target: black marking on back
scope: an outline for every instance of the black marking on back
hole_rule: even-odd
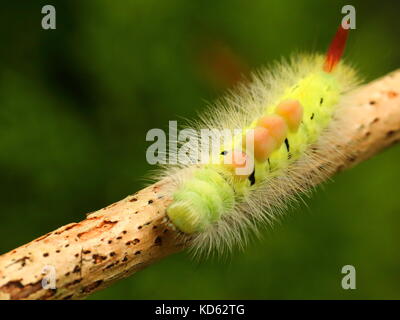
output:
[[[248,178],[250,180],[250,184],[251,186],[255,184],[256,180],[255,179],[255,167],[252,172]]]
[[[285,144],[288,152],[290,152],[290,147],[288,139],[286,137],[285,142]]]
[[[314,114],[313,112],[310,118],[312,120],[313,120],[315,115]]]
[[[322,96],[320,99],[320,105],[322,105],[324,100],[324,98]]]
[[[288,153],[288,159],[292,158],[291,157],[290,150],[290,146],[289,141],[286,137],[285,142],[285,143]]]

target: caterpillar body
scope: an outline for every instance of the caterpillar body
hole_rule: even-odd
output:
[[[219,101],[211,111],[214,117],[204,114],[197,125],[199,128],[222,129],[243,128],[243,133],[234,136],[232,143],[221,145],[220,162],[189,166],[165,169],[162,175],[174,178],[171,190],[173,200],[167,209],[167,216],[174,226],[183,233],[191,236],[192,249],[210,252],[213,248],[222,249],[231,249],[235,243],[242,247],[248,239],[249,229],[257,230],[261,222],[273,222],[287,206],[288,201],[309,190],[326,176],[333,167],[332,163],[341,156],[335,145],[335,139],[340,133],[340,121],[336,119],[336,114],[340,111],[345,93],[358,83],[355,71],[340,60],[345,44],[348,30],[339,27],[326,55],[303,55],[293,58],[288,62],[281,62],[269,71],[261,72],[255,75],[252,82],[235,93]],[[252,164],[250,172],[240,173],[241,169],[248,163]],[[325,159],[322,167],[320,159]],[[228,156],[232,161],[225,161]]]

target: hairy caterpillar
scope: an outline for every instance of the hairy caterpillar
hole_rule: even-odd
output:
[[[193,249],[210,252],[212,248],[229,249],[235,244],[242,246],[247,240],[248,228],[257,231],[257,226],[262,222],[271,223],[282,211],[289,201],[299,194],[307,192],[330,172],[333,162],[342,155],[335,147],[335,139],[340,133],[340,122],[335,116],[340,110],[345,93],[356,85],[358,81],[354,70],[340,61],[349,31],[340,26],[325,56],[316,54],[293,57],[290,61],[277,64],[274,69],[256,74],[251,84],[242,88],[239,92],[219,101],[209,114],[203,115],[197,127],[214,129],[243,128],[245,133],[234,136],[232,143],[221,146],[219,162],[188,166],[169,167],[161,173],[165,176],[173,177],[173,185],[171,189],[173,201],[167,209],[167,216],[175,227],[192,238]],[[252,163],[252,172],[238,173],[247,163]],[[317,165],[323,157],[325,166]],[[232,161],[224,161],[229,156]]]

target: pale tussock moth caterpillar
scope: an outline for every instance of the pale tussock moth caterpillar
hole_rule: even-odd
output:
[[[227,129],[244,128],[245,134],[235,136],[233,144],[221,146],[221,162],[200,165],[167,167],[162,173],[163,176],[172,177],[174,182],[171,191],[173,202],[167,209],[167,215],[174,226],[183,233],[191,236],[192,250],[210,253],[213,248],[219,250],[230,249],[235,245],[243,246],[247,242],[249,229],[257,233],[258,226],[264,222],[271,223],[284,211],[290,201],[309,191],[333,170],[333,165],[341,155],[335,143],[340,135],[341,122],[334,115],[340,111],[345,94],[357,85],[358,81],[355,70],[340,61],[346,41],[348,30],[339,27],[326,56],[316,54],[294,56],[288,61],[278,63],[270,69],[256,73],[249,85],[244,85],[235,92],[218,101],[208,112],[203,114],[195,127],[223,130]],[[235,160],[238,154],[254,164],[252,173],[238,174],[237,169],[245,165]],[[246,147],[249,136],[254,144],[250,153]],[[223,159],[233,155],[233,163],[226,164]],[[320,159],[324,159],[324,166],[320,165]]]

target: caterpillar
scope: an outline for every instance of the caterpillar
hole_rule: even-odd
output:
[[[221,130],[239,128],[243,129],[242,133],[234,135],[232,141],[221,145],[217,162],[189,165],[168,166],[162,172],[162,176],[172,177],[171,195],[173,200],[166,210],[168,220],[183,234],[190,237],[192,250],[210,253],[215,248],[221,251],[232,249],[236,245],[243,247],[248,241],[248,235],[253,231],[258,234],[260,225],[273,223],[285,210],[291,201],[308,192],[333,170],[335,161],[342,156],[336,146],[335,141],[340,134],[341,122],[336,115],[340,112],[347,92],[359,83],[355,70],[341,61],[349,30],[340,26],[329,47],[326,55],[316,54],[305,54],[294,56],[288,61],[283,60],[267,70],[256,73],[249,85],[244,85],[220,100],[206,113],[202,114],[195,127]],[[200,138],[195,136],[195,146]],[[247,165],[251,170],[243,170]]]

